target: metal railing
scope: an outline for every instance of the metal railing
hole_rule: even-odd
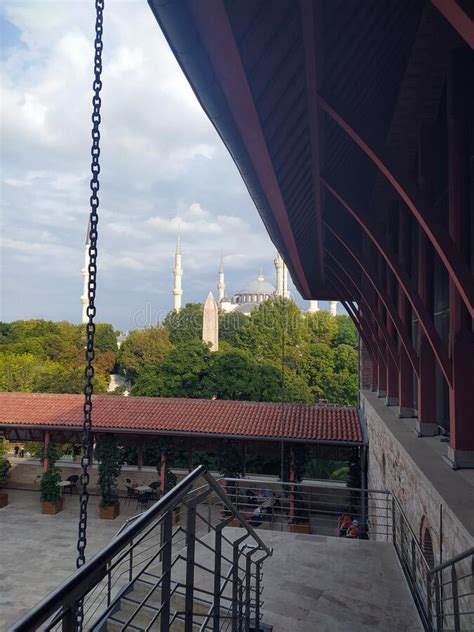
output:
[[[474,547],[428,571],[428,617],[432,629],[442,632],[472,632],[474,628]]]
[[[255,528],[308,533],[327,536],[346,535],[340,528],[340,519],[345,513],[358,522],[358,539],[386,541],[393,544],[424,627],[428,632],[474,632],[474,548],[432,569],[414,532],[397,498],[389,491],[356,489],[339,485],[308,483],[290,483],[251,478],[247,479],[225,479],[228,495],[242,514]]]
[[[126,521],[111,542],[20,620],[9,628],[9,632],[57,631],[77,632],[77,612],[82,607],[84,615],[83,630],[94,632],[158,629],[163,632],[180,629],[186,632],[231,630],[235,632],[247,631],[261,618],[262,568],[264,560],[273,553],[229,499],[219,485],[201,465],[145,512]],[[240,530],[223,530],[230,522],[239,524]]]
[[[349,488],[344,485],[334,485],[307,483],[292,483],[259,479],[223,479],[222,483],[226,486],[227,495],[250,524],[257,528],[332,536],[346,534],[339,527],[339,520],[343,514],[348,514],[352,520],[356,520],[360,538],[392,541],[392,495],[386,491]]]

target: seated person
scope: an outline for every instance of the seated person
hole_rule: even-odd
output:
[[[263,514],[262,509],[259,505],[258,507],[256,507],[250,519],[249,520],[249,524],[252,526],[257,527],[261,525],[263,521]]]
[[[349,514],[345,513],[338,519],[337,533],[338,537],[345,537],[347,534],[347,532],[351,525],[351,518]]]
[[[353,520],[350,526],[347,531],[346,537],[349,538],[355,539],[360,537],[361,533],[359,528],[359,524],[357,520]]]

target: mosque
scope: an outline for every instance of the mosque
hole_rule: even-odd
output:
[[[217,308],[226,313],[239,312],[247,316],[264,301],[277,297],[292,298],[288,289],[288,273],[287,268],[280,254],[278,252],[274,261],[275,269],[275,285],[265,280],[261,269],[258,276],[244,285],[238,292],[230,296],[225,293],[226,288],[223,259],[221,255],[217,287]],[[173,298],[174,311],[180,311],[182,304],[182,278],[183,274],[181,244],[180,236],[178,233],[175,254]],[[309,303],[308,312],[319,312],[318,301],[312,299]],[[329,304],[331,314],[336,315],[337,311],[337,302],[332,300]]]

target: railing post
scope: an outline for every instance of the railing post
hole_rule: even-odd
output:
[[[169,632],[170,618],[171,578],[172,548],[172,509],[165,513],[162,523],[161,536],[162,556],[161,554],[162,564],[161,602],[160,629],[161,632]]]
[[[239,632],[243,632],[243,625],[242,627],[243,621],[243,582],[239,580]]]
[[[245,632],[249,632],[250,626],[250,613],[251,591],[251,565],[252,561],[251,556],[254,551],[250,551],[246,556],[246,571],[245,602],[245,621],[244,628]]]
[[[192,632],[193,628],[193,612],[194,590],[194,576],[195,554],[195,538],[196,516],[196,509],[194,504],[187,507],[186,532],[186,579],[185,602],[185,619],[184,632]]]
[[[452,596],[453,605],[454,627],[455,632],[459,632],[461,629],[460,616],[459,609],[458,584],[456,566],[454,562],[451,567]]]
[[[232,632],[238,632],[238,593],[239,571],[238,567],[239,555],[239,541],[235,541],[233,548],[233,563],[232,596]]]
[[[261,566],[261,562],[256,562],[256,595],[255,600],[256,598],[255,607],[255,627],[257,632],[260,630],[260,624],[259,626],[260,618],[260,586]]]
[[[430,626],[431,630],[433,627],[432,604],[432,580],[431,582],[432,577],[427,570],[426,577],[427,600],[428,622]]]
[[[221,565],[222,543],[222,525],[217,525],[215,533],[215,548],[214,552],[215,556],[214,563],[214,592],[213,611],[214,615],[213,620],[213,632],[219,632],[220,628],[220,611],[221,589]]]
[[[441,602],[440,585],[438,573],[435,573],[434,577],[435,591],[435,600],[436,614],[437,624],[436,628],[437,632],[443,632],[443,621],[441,607]]]
[[[68,606],[62,619],[62,623],[61,632],[76,632],[77,626],[77,608],[76,603],[71,604],[73,605]]]
[[[111,566],[110,560],[107,564],[107,607],[109,607],[111,603],[111,598],[112,582],[110,566]]]

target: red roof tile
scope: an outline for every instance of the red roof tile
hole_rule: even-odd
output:
[[[363,437],[357,410],[352,407],[305,405],[293,403],[283,404],[276,403],[166,398],[105,396],[93,396],[93,426],[97,431],[104,430],[176,432],[191,434],[230,435],[260,438],[273,438],[302,439],[315,442],[363,442]],[[15,393],[0,392],[0,427],[22,427],[29,426],[82,428],[83,395]]]

